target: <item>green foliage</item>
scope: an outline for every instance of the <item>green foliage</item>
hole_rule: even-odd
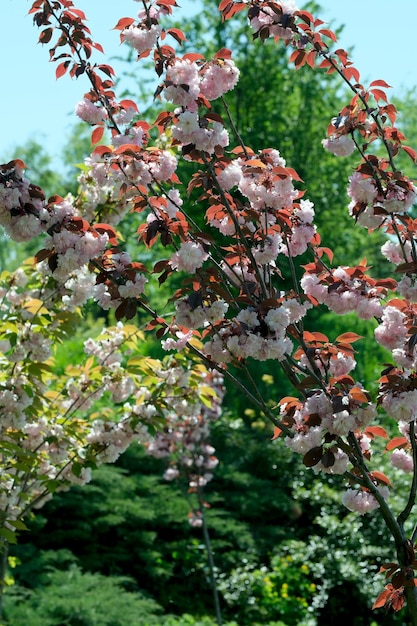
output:
[[[76,564],[66,571],[52,570],[46,576],[47,582],[42,588],[31,591],[18,586],[5,595],[5,612],[6,624],[13,626],[92,626],[133,626],[156,625],[161,623],[158,616],[162,611],[158,604],[137,590],[133,581],[126,577],[107,577],[99,574],[83,573]]]

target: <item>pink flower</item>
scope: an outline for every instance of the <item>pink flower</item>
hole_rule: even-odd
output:
[[[85,98],[76,105],[75,110],[76,115],[86,122],[93,125],[98,124],[103,121],[107,118],[107,113],[105,109],[94,105],[90,100]]]
[[[184,271],[191,274],[195,273],[196,269],[202,266],[203,262],[208,258],[208,253],[204,251],[202,245],[196,242],[188,241],[183,243],[178,251],[171,257],[170,264],[172,268],[180,271]]]
[[[379,504],[375,497],[371,493],[357,489],[349,489],[342,495],[342,503],[350,510],[363,515],[374,510],[374,509],[379,508]],[[385,501],[389,495],[389,491],[387,487],[380,487],[379,490]]]
[[[137,51],[139,55],[148,50],[152,49],[156,43],[159,36],[160,36],[162,29],[160,25],[153,24],[149,29],[138,27],[131,25],[121,33],[122,40],[128,43]]]
[[[372,204],[376,197],[378,192],[374,182],[372,178],[363,176],[358,172],[354,172],[349,179],[348,195],[355,201],[355,203],[359,202],[368,204]]]
[[[326,139],[323,139],[322,142],[323,147],[333,154],[337,156],[349,156],[355,149],[355,144],[352,138],[346,135],[342,135],[340,136],[332,136]]]
[[[387,305],[384,309],[382,316],[382,323],[374,330],[375,337],[379,344],[389,350],[393,350],[395,348],[402,348],[407,332],[406,328],[404,324],[406,317],[400,310],[395,307]]]
[[[186,333],[179,331],[175,332],[177,339],[169,338],[161,342],[163,350],[167,351],[175,349],[176,350],[182,350],[186,346],[187,342],[191,340],[193,336],[192,329]]]
[[[167,69],[164,93],[166,100],[174,102],[177,105],[186,107],[196,101],[200,92],[200,83],[198,66],[190,61],[186,60],[176,59],[176,61]]]
[[[391,458],[391,464],[395,467],[402,470],[406,473],[412,473],[413,471],[414,465],[412,456],[403,449],[397,449],[392,452]]]
[[[209,100],[215,100],[228,91],[232,90],[238,81],[239,75],[239,71],[232,60],[227,60],[223,61],[215,62],[206,66],[200,85],[201,93]]]

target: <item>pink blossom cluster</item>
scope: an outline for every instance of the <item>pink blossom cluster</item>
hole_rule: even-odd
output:
[[[379,188],[371,176],[363,174],[355,171],[349,179],[348,194],[351,199],[349,210],[350,214],[355,217],[360,224],[370,230],[380,227],[385,220],[387,215],[407,213],[415,203],[417,198],[417,191],[415,186],[410,180],[405,179],[399,183],[394,180],[387,180],[383,185],[381,181]]]
[[[275,223],[276,217],[274,210],[279,210],[291,207],[295,199],[299,196],[299,192],[294,188],[293,179],[290,173],[284,169],[280,172],[281,176],[277,176],[277,168],[285,168],[286,163],[277,149],[268,149],[260,152],[257,156],[261,162],[259,166],[250,159],[246,162],[241,162],[242,174],[237,185],[239,190],[249,201],[252,207],[258,211],[267,211],[266,218],[271,225]]]
[[[201,116],[198,112],[201,98],[207,103],[218,98],[228,91],[234,88],[239,78],[239,70],[230,58],[223,59],[216,58],[209,62],[200,63],[184,56],[183,60],[177,57],[167,68],[166,75],[163,87],[163,94],[166,100],[172,102],[178,107],[173,118],[174,124],[172,131],[173,143],[181,145],[188,150],[192,147],[196,150],[212,155],[217,149],[226,147],[229,142],[229,135],[220,119],[213,119],[208,115]]]
[[[158,24],[153,24],[149,27],[147,27],[146,22],[144,21],[138,26],[132,24],[121,33],[121,39],[131,45],[138,53],[140,55],[156,46],[157,41],[161,34],[163,28]]]
[[[138,147],[134,157],[127,158],[112,151],[112,147],[104,155],[94,154],[85,160],[88,170],[82,173],[79,178],[80,188],[79,207],[86,219],[94,220],[97,212],[106,223],[117,225],[132,208],[132,201],[138,194],[138,187],[143,187],[148,190],[154,184],[159,184],[170,180],[174,174],[177,167],[177,159],[171,151],[162,149],[147,149],[142,145],[146,139],[146,134],[142,126],[129,126],[124,133],[113,137],[114,145],[134,144]],[[130,185],[126,190],[126,183]]]
[[[211,302],[203,303],[197,306],[191,306],[189,297],[175,302],[175,325],[189,329],[202,328],[214,324],[219,321],[224,319],[229,306],[225,301],[221,299]]]
[[[267,149],[256,155],[250,154],[245,158],[239,157],[232,161],[219,162],[216,171],[216,183],[224,192],[236,187],[247,200],[245,207],[231,203],[228,210],[219,208],[215,211],[210,207],[206,214],[207,221],[224,235],[237,237],[236,226],[253,239],[252,255],[258,265],[269,265],[274,268],[277,257],[281,254],[288,256],[297,256],[305,252],[309,243],[314,239],[316,229],[313,223],[314,217],[314,208],[311,202],[303,199],[296,203],[299,193],[294,186],[295,173],[285,167],[285,161],[276,149]],[[240,259],[237,263],[241,265]]]
[[[342,495],[342,503],[350,510],[358,513],[361,515],[371,512],[379,507],[378,501],[372,493],[368,491],[359,489],[349,489]],[[382,486],[378,488],[378,489],[382,497],[386,500],[389,496],[389,491],[388,487]]]
[[[102,280],[99,278],[91,293],[91,297],[98,303],[103,310],[116,309],[121,305],[124,299],[130,299],[135,300],[143,293],[147,280],[142,272],[143,266],[137,268],[135,263],[132,262],[130,255],[126,252],[109,251],[105,257],[104,268],[101,274]]]
[[[301,279],[301,286],[305,294],[311,297],[321,304],[325,304],[330,309],[339,315],[354,311],[361,319],[368,319],[381,316],[383,310],[380,299],[385,295],[386,290],[377,285],[375,281],[371,279],[360,270],[354,271],[350,268],[340,267],[330,271],[324,270],[320,265],[309,268]]]
[[[250,357],[259,361],[284,359],[286,355],[291,353],[293,346],[292,342],[286,335],[288,326],[302,318],[309,307],[309,303],[302,304],[292,299],[283,302],[280,307],[269,309],[267,313],[263,314],[253,309],[242,309],[233,320],[226,320],[213,334],[205,344],[205,351],[215,362],[224,363],[230,362],[234,359],[246,359]]]
[[[210,101],[218,98],[235,87],[239,77],[239,70],[231,59],[224,59],[216,58],[210,62],[206,62],[200,67],[198,63],[187,58],[176,58],[174,62],[168,67],[164,84],[164,96],[167,101],[171,101],[176,105],[191,112],[195,112],[198,106],[197,101],[200,95]]]
[[[53,338],[63,339],[64,333],[62,326],[68,323],[68,314],[61,316],[66,306],[60,296],[68,290],[62,284],[57,290],[49,288],[50,277],[28,266],[12,274],[3,273],[0,288],[2,297],[1,314],[7,323],[3,325],[0,337],[0,436],[3,452],[0,501],[7,525],[20,517],[26,509],[44,504],[51,497],[47,484],[54,484],[54,489],[64,489],[71,484],[84,484],[91,479],[91,467],[106,462],[113,462],[133,441],[149,441],[148,425],[158,416],[159,420],[172,412],[188,416],[198,421],[202,407],[197,387],[207,390],[207,378],[196,373],[190,378],[190,372],[179,364],[165,363],[153,360],[154,379],[147,376],[145,386],[141,363],[147,361],[146,357],[134,358],[134,364],[127,372],[126,361],[140,340],[136,327],[119,324],[85,341],[86,363],[75,366],[70,365],[63,376],[54,371]],[[95,402],[105,395],[112,401],[112,410],[100,406],[101,419],[91,420],[90,415],[96,411]],[[205,463],[207,473],[215,461],[209,458]],[[13,452],[17,444],[20,451],[17,458]],[[46,359],[49,369],[41,369]],[[28,392],[36,387],[36,396]],[[47,303],[55,308],[46,309]],[[208,448],[204,452],[212,457]],[[159,385],[158,393],[153,389]]]
[[[339,437],[347,436],[351,432],[362,432],[376,416],[376,407],[370,402],[357,401],[352,393],[347,393],[331,396],[322,391],[315,393],[295,407],[284,402],[281,406],[281,416],[291,415],[291,426],[295,436],[286,438],[286,444],[297,453],[305,455],[308,451],[326,442],[326,436],[331,434],[329,445],[334,446],[334,436]],[[368,446],[368,441],[364,439],[361,444]],[[347,456],[344,462],[347,462]]]
[[[407,389],[406,384],[403,392],[400,388],[389,390],[383,393],[381,401],[382,406],[389,416],[399,421],[409,422],[417,420],[417,389],[415,388]],[[403,381],[406,383],[407,379]]]
[[[186,110],[177,114],[177,122],[172,131],[172,136],[176,143],[185,146],[194,146],[196,150],[204,152],[208,154],[213,154],[217,147],[226,148],[229,143],[229,134],[222,124],[218,121],[214,121],[209,124],[202,123],[197,111]]]
[[[205,382],[206,386],[211,389],[209,404],[205,402],[195,402],[185,406],[183,398],[172,398],[173,405],[166,413],[167,425],[163,432],[157,433],[155,439],[147,444],[147,452],[156,458],[165,458],[170,461],[164,473],[164,478],[169,481],[185,479],[189,493],[198,493],[213,477],[213,471],[218,464],[214,447],[209,443],[210,435],[210,424],[219,417],[221,410],[221,403],[224,393],[222,376],[215,372],[207,374]],[[202,522],[201,513],[198,509],[200,501],[189,515],[189,523],[193,526],[200,526]],[[172,371],[170,375],[172,383],[172,376],[176,371]]]
[[[404,449],[400,448],[393,450],[391,455],[391,459],[390,459],[392,466],[396,468],[401,470],[406,473],[412,473],[414,469],[414,464],[412,455]]]
[[[340,135],[333,135],[327,138],[322,140],[323,147],[336,156],[342,156],[340,157],[348,156],[354,152],[355,148],[355,144],[353,140],[349,135],[342,134]]]
[[[231,59],[216,59],[204,65],[200,73],[201,77],[200,84],[200,92],[209,101],[214,100],[218,98],[234,88],[238,81],[239,75],[239,70]]]
[[[392,352],[392,356],[396,364],[406,370],[413,370],[417,369],[417,352],[414,332],[416,307],[404,301],[398,299],[393,301],[389,301],[384,307],[379,326],[375,329],[375,337],[379,344]]]
[[[173,254],[170,260],[170,264],[172,268],[178,271],[183,271],[189,273],[194,274],[196,270],[202,266],[204,261],[208,258],[208,254],[200,243],[193,241],[184,241],[181,245],[177,252]]]
[[[106,120],[108,116],[106,109],[102,106],[98,105],[97,107],[89,98],[84,97],[81,101],[78,102],[75,108],[75,112],[78,117],[85,122],[92,125],[96,125]]]
[[[260,3],[260,6],[253,6],[248,14],[250,25],[256,35],[263,33],[267,30],[269,36],[289,42],[293,39],[294,33],[292,28],[293,24],[292,16],[298,10],[297,6],[293,0],[284,0],[276,3],[276,9],[272,9],[267,2]]]
[[[11,238],[18,242],[29,241],[43,232],[44,228],[43,220],[46,215],[44,194],[39,188],[31,184],[24,174],[25,165],[17,161],[0,166],[0,226],[4,228]]]

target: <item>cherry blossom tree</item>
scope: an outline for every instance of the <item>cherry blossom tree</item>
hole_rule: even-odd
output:
[[[13,240],[26,241],[43,234],[45,244],[35,257],[35,266],[50,288],[53,307],[81,306],[89,297],[118,320],[134,320],[138,312],[147,317],[147,331],[154,331],[163,348],[187,354],[232,384],[271,422],[275,434],[323,480],[328,473],[346,477],[346,490],[340,497],[347,508],[362,515],[375,510],[382,516],[395,544],[396,560],[383,566],[387,584],[373,606],[400,610],[406,601],[412,624],[417,624],[416,563],[414,550],[417,528],[411,527],[417,482],[415,421],[416,415],[416,293],[417,255],[413,209],[417,192],[412,180],[397,167],[397,156],[406,154],[416,163],[416,154],[396,125],[396,109],[387,97],[388,86],[381,78],[363,86],[360,74],[345,51],[337,47],[336,35],[319,19],[296,6],[294,0],[221,0],[218,19],[227,20],[245,10],[254,39],[272,39],[289,50],[289,62],[297,70],[337,74],[353,95],[323,130],[323,148],[340,158],[357,153],[358,165],[346,183],[351,226],[387,234],[382,252],[397,278],[372,277],[366,259],[355,267],[333,266],[333,254],[314,227],[314,207],[300,177],[274,145],[256,152],[246,145],[229,113],[226,94],[238,83],[239,73],[230,50],[222,48],[209,60],[197,52],[180,55],[185,33],[168,25],[176,6],[175,0],[143,0],[135,17],[122,17],[115,27],[122,43],[132,47],[140,60],[151,56],[160,82],[154,96],[167,104],[156,120],[142,120],[137,103],[117,97],[113,67],[94,59],[103,49],[93,39],[82,12],[69,0],[34,0],[30,12],[40,30],[39,42],[48,45],[58,79],[66,74],[89,81],[89,90],[75,108],[76,114],[92,127],[92,152],[80,177],[78,196],[44,198],[43,192],[25,177],[25,164],[17,159],[1,167],[0,222]],[[352,331],[331,339],[309,325],[309,312],[323,305],[340,315],[353,312],[362,319],[376,322],[375,341],[391,352],[391,361],[380,373],[376,398],[355,377],[354,343],[361,338]],[[16,300],[18,309],[29,323],[17,342],[5,330],[2,349],[9,364],[25,343],[41,364],[49,357],[49,326],[55,319],[41,298]],[[30,427],[10,417],[4,439],[34,440],[31,450],[39,463],[46,444],[61,448],[61,431],[49,432],[38,417]],[[374,439],[384,439],[394,467],[410,473],[410,488],[400,513],[390,505],[391,479],[380,470]],[[95,384],[109,393],[134,393],[129,368],[117,383],[100,339],[88,342],[85,350],[98,361]],[[294,386],[294,396],[284,398],[272,408],[247,364],[251,361],[268,361],[275,380],[285,375]],[[33,379],[20,380],[15,370],[2,384],[2,404],[8,412],[27,410]],[[137,239],[138,259],[159,251],[151,266],[131,258],[124,248],[117,227],[132,212],[138,220]],[[146,297],[153,278],[171,287],[171,314],[163,316]],[[104,445],[94,453],[112,456],[114,442],[105,423],[98,423],[88,435],[87,446]],[[176,171],[180,159],[195,165],[190,180],[181,181]],[[120,349],[116,337],[127,328],[116,326],[104,340],[114,354]],[[70,408],[80,401],[80,380],[67,387]],[[399,431],[392,439],[383,424],[386,415],[398,422]],[[73,465],[72,474],[80,477],[85,468],[76,456],[63,462]],[[128,408],[129,436],[143,420],[132,417]],[[10,481],[21,490],[25,480],[17,470]],[[168,379],[159,373],[156,389],[169,389]],[[146,407],[147,393],[141,380],[142,397],[134,406]],[[224,114],[213,113],[211,101],[221,102]],[[164,441],[159,435],[151,445],[155,451]],[[188,419],[176,424],[185,435]],[[201,467],[207,469],[207,458],[199,452]],[[37,465],[34,477],[38,480],[45,470]],[[198,472],[196,484],[206,479]],[[57,471],[68,479],[68,470]],[[173,465],[168,472],[180,471]]]

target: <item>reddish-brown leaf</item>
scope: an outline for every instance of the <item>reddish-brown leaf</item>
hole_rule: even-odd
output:
[[[368,403],[369,401],[365,393],[358,387],[353,387],[349,392],[353,399],[358,402],[364,403]]]
[[[390,595],[390,591],[388,589],[384,589],[379,595],[372,607],[372,610],[376,610],[375,609],[384,607]]]
[[[279,427],[275,426],[274,427],[274,434],[273,432],[272,440],[274,440],[280,436],[282,432],[282,431]]]
[[[370,83],[370,87],[378,87],[391,88],[391,86],[383,80],[375,80]]]
[[[92,145],[96,144],[100,142],[103,136],[105,130],[104,126],[97,126],[93,131],[91,137],[91,141]]]
[[[51,40],[53,33],[53,28],[49,27],[44,30],[40,33],[39,39],[39,43],[45,44],[50,42],[49,41]]]
[[[224,60],[231,59],[232,55],[232,53],[230,49],[226,48],[221,48],[214,56],[215,59],[222,59]]]
[[[334,42],[338,41],[337,40],[337,38],[334,32],[329,29],[321,29],[319,32],[323,35],[329,38]]]
[[[132,18],[124,17],[125,18],[121,18],[113,29],[116,30],[121,30],[121,31],[133,24],[136,21]]]
[[[417,151],[412,148],[411,147],[402,145],[401,148],[403,150],[411,157],[414,162],[417,162]]]
[[[347,332],[338,336],[335,341],[337,344],[338,342],[345,343],[352,343],[357,341],[363,338],[363,336],[360,336],[355,333],[351,332]]]
[[[62,63],[57,66],[55,74],[56,74],[56,79],[58,79],[64,75],[65,75],[70,64],[70,61],[68,60]]]
[[[391,482],[389,478],[383,473],[377,470],[375,470],[370,473],[370,476],[374,478],[377,482],[388,486],[391,486]]]
[[[366,428],[364,432],[365,432],[366,435],[376,436],[387,439],[388,435],[384,428],[383,428],[379,426],[371,426]]]
[[[385,92],[383,90],[377,89],[371,89],[370,91],[373,95],[376,101],[383,100],[388,103],[388,99]]]
[[[407,445],[408,445],[408,441],[405,437],[399,436],[392,438],[386,446],[385,450],[388,451],[392,450],[399,447],[403,447]]]

